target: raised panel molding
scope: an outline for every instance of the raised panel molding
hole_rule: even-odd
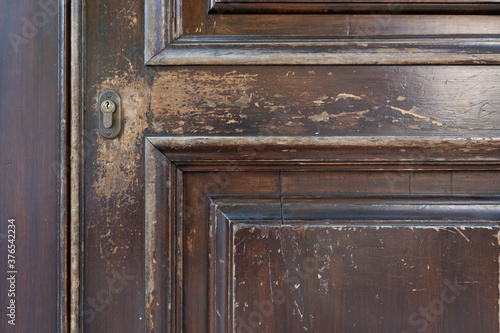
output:
[[[208,226],[207,241],[207,330],[214,333],[232,332],[236,324],[232,317],[232,300],[228,298],[231,278],[231,255],[233,240],[232,229],[256,226],[313,226],[359,228],[373,230],[383,227],[405,230],[409,228],[427,228],[431,231],[449,227],[461,238],[459,228],[497,230],[500,216],[500,189],[480,188],[481,181],[496,182],[500,168],[500,138],[422,137],[151,137],[146,139],[146,154],[145,297],[145,319],[146,332],[183,332],[185,260],[185,213],[196,214],[191,219]],[[373,183],[384,186],[381,181],[411,172],[434,172],[436,185],[448,180],[446,173],[460,172],[456,179],[468,178],[468,171],[475,171],[474,183],[477,187],[463,195],[463,185],[454,184],[456,193],[435,194],[435,189],[404,194],[391,189],[392,185],[408,189],[405,185],[391,184],[385,186],[395,194],[387,194],[384,189],[365,187]],[[319,182],[327,191],[312,187],[320,196],[298,190],[283,178],[292,179],[294,172],[304,177],[309,171],[316,177],[321,173],[341,172],[348,173],[366,173],[364,191],[355,195],[332,192],[331,183],[325,180]],[[276,194],[258,195],[251,193],[232,195],[217,192],[222,178],[218,178],[217,174],[231,174],[236,178],[244,172],[279,174],[279,190]],[[203,184],[204,188],[194,189],[184,179],[191,174],[209,174]],[[199,194],[198,208],[187,208],[184,196],[188,191]],[[203,215],[202,210],[208,210],[208,216]]]
[[[494,14],[500,12],[499,1],[479,2],[400,2],[397,7],[387,2],[360,2],[330,1],[281,3],[283,2],[180,0],[146,0],[145,16],[145,65],[241,65],[330,64],[500,64],[500,25]],[[419,18],[413,19],[413,14],[420,14]]]
[[[438,230],[456,233],[458,228],[470,228],[494,230],[498,231],[498,219],[500,215],[500,203],[499,199],[474,197],[468,198],[435,196],[423,197],[357,197],[353,196],[335,197],[298,197],[287,198],[265,197],[217,196],[210,199],[211,208],[210,235],[211,233],[209,296],[209,333],[240,332],[237,328],[239,324],[235,313],[237,306],[243,306],[243,302],[237,302],[237,284],[234,280],[237,242],[235,234],[238,230],[275,229],[282,227],[292,230],[317,229],[330,230],[334,232],[364,228],[370,232],[386,228],[402,232],[406,229]],[[269,237],[262,235],[262,243]],[[329,246],[322,243],[323,248]]]
[[[420,1],[404,0],[396,2],[380,0],[361,0],[343,1],[321,0],[306,0],[300,1],[278,0],[273,1],[265,0],[211,0],[209,13],[232,14],[304,14],[308,13],[337,14],[379,14],[396,15],[419,14],[470,14],[483,15],[487,14],[491,15],[498,12],[498,1],[494,0],[486,1],[445,1],[423,0]],[[281,4],[286,3],[286,7]]]

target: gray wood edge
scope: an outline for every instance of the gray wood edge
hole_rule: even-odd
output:
[[[174,308],[175,283],[174,260],[173,229],[175,225],[175,200],[176,194],[174,170],[175,168],[160,151],[146,140],[145,155],[146,162],[145,205],[145,231],[144,235],[145,251],[145,332],[154,332],[175,331],[172,327]]]
[[[476,37],[445,37],[433,36],[409,38],[405,37],[344,38],[306,38],[296,39],[292,38],[242,37],[227,36],[211,37],[188,37],[182,36],[169,43],[160,51],[153,55],[150,51],[146,57],[146,65],[378,65],[459,64],[500,64],[500,39],[489,36]]]
[[[82,226],[80,222],[82,218],[83,206],[83,170],[84,145],[83,128],[84,92],[84,62],[85,54],[84,25],[85,1],[70,0],[70,75],[69,88],[70,94],[69,98],[70,110],[70,148],[69,205],[70,209],[69,216],[69,258],[70,262],[69,273],[70,284],[69,317],[69,332],[83,332],[83,283],[82,279],[83,265],[83,251]]]
[[[360,195],[294,196],[284,195],[280,198],[275,196],[224,196],[211,200],[212,210],[220,212],[227,219],[228,223],[259,223],[279,220],[283,224],[300,221],[307,223],[323,219],[336,224],[348,221],[354,224],[364,223],[369,221],[368,225],[380,225],[380,221],[384,221],[388,224],[393,224],[398,221],[414,220],[414,225],[420,225],[426,221],[433,221],[437,223],[449,223],[453,225],[497,225],[500,214],[500,195],[424,195],[420,196],[400,194],[401,195]],[[278,212],[281,205],[285,214],[281,219]]]
[[[59,52],[58,66],[59,72],[59,95],[60,133],[58,170],[59,174],[58,180],[59,184],[59,214],[58,249],[59,253],[58,268],[58,333],[69,333],[69,262],[68,257],[69,251],[69,243],[68,239],[69,235],[69,205],[69,177],[68,142],[69,134],[68,136],[69,107],[68,103],[69,97],[68,83],[69,71],[67,65],[67,60],[69,56],[68,34],[69,20],[69,1],[61,0],[59,3],[59,44],[58,48]]]
[[[156,186],[152,182],[157,176],[158,155],[156,149],[146,140],[145,154],[146,164],[145,177],[146,181],[145,186],[145,231],[144,235],[145,245],[145,332],[153,332],[155,329],[155,321],[156,295],[159,291],[155,290],[159,283],[157,280],[158,273],[156,259],[157,255],[157,247],[160,243],[157,239],[157,235],[158,222],[156,216],[157,203]]]
[[[226,161],[243,161],[247,163],[284,162],[288,161],[317,163],[322,162],[385,162],[389,163],[408,162],[465,163],[476,164],[500,162],[500,137],[423,136],[381,136],[375,137],[365,136],[317,137],[313,136],[297,137],[224,137],[151,137],[147,140],[159,149],[173,162],[178,165],[185,163],[190,165]]]
[[[181,0],[165,0],[158,2],[155,0],[145,0],[145,59],[149,60],[180,36],[181,30],[181,14]]]

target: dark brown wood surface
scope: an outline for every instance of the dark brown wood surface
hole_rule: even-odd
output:
[[[393,66],[145,66],[144,37],[145,15],[143,2],[107,1],[86,1],[86,77],[83,140],[83,220],[84,257],[81,283],[84,297],[81,321],[85,332],[129,332],[160,331],[168,326],[191,333],[207,332],[209,319],[208,268],[210,208],[208,201],[199,201],[199,189],[212,183],[217,176],[210,171],[191,170],[176,183],[161,177],[148,186],[145,182],[145,155],[146,137],[202,135],[211,136],[422,136],[493,137],[498,134],[500,119],[498,115],[500,67],[492,65],[475,65],[472,61],[462,66]],[[324,174],[320,177],[303,171],[288,170],[280,175],[278,170],[257,170],[243,172],[223,186],[208,187],[209,193],[277,195],[282,191],[294,192],[300,184],[305,192],[359,194],[377,190],[377,194],[498,194],[497,171],[471,170],[464,166],[459,172],[449,165],[426,172],[404,165],[403,170],[351,173]],[[148,258],[145,242],[151,239],[145,225],[145,200],[152,195],[144,189],[157,183],[164,187],[155,188],[155,194],[165,194],[171,186],[184,195],[184,203],[175,202],[176,198],[168,198],[154,216],[160,219],[182,211],[187,221],[180,229],[158,226],[164,244],[161,251],[178,240],[174,237],[184,236],[186,241],[172,257]],[[106,89],[115,89],[123,100],[123,131],[117,139],[107,140],[97,134],[97,96]],[[146,299],[145,259],[156,260],[185,289],[175,291],[178,296],[171,304],[165,289],[155,290],[156,294]],[[433,26],[418,25],[427,18],[409,16],[396,19],[382,29],[381,33],[431,31]],[[470,16],[469,25],[481,32],[488,30],[487,26],[497,27],[496,17]],[[153,309],[156,318],[147,317],[148,307],[156,297],[176,312],[173,318],[167,318],[163,308]],[[466,30],[462,19],[444,17],[442,28],[449,32]],[[498,320],[492,322],[494,307],[485,310],[484,333],[498,332]],[[351,17],[358,26],[370,30],[380,17]],[[185,275],[168,269],[174,257],[184,263]],[[426,306],[437,289],[429,290],[416,306]],[[487,275],[498,272],[498,262],[490,262],[485,268]],[[452,247],[454,240],[464,239],[450,233],[444,245]],[[471,229],[466,237],[482,237],[482,229]],[[485,252],[497,250],[490,242],[483,247]],[[162,274],[160,284],[166,288],[171,284]],[[464,320],[457,309],[446,313]],[[460,153],[451,150],[447,155],[460,157]],[[224,156],[224,148],[220,148],[214,155]],[[494,152],[482,154],[486,158],[497,156]],[[457,259],[443,248],[448,259]],[[441,266],[441,272],[454,273]],[[473,269],[472,261],[463,264]],[[442,283],[435,275],[431,281]],[[108,293],[111,284],[116,292]],[[487,297],[498,297],[496,291]],[[414,244],[408,244],[408,249],[415,249]],[[484,169],[493,168],[479,164]]]
[[[59,245],[65,247],[64,218],[65,192],[60,187],[60,172],[65,169],[64,160],[60,158],[66,144],[61,133],[65,119],[64,108],[65,99],[64,64],[60,57],[65,55],[65,37],[59,33],[64,27],[64,13],[59,11],[63,6],[61,1],[41,1],[43,6],[31,1],[2,1],[0,3],[0,252],[0,305],[0,331],[5,333],[16,332],[64,332],[66,328],[66,308],[64,296],[66,288],[65,251],[60,252]],[[15,219],[15,268],[8,266],[8,241],[8,219]],[[9,301],[15,299],[15,327],[7,322],[13,318],[7,317]],[[7,280],[7,271],[17,271],[15,282],[15,297],[10,293],[11,285]],[[64,224],[60,230],[60,221]],[[61,137],[63,141],[60,151]]]
[[[494,311],[485,311],[486,308],[497,308],[497,274],[493,273],[498,266],[498,247],[496,231],[485,229],[465,229],[459,232],[453,228],[436,230],[432,228],[361,228],[326,226],[297,226],[241,225],[234,228],[234,282],[232,286],[234,297],[230,305],[234,312],[233,327],[229,332],[369,332],[469,332],[476,331],[492,333],[498,331],[498,314]]]
[[[302,172],[285,172],[297,163],[293,157],[286,161],[278,154],[270,158],[266,145],[260,150],[263,139],[229,138],[164,137],[147,139],[146,180],[146,331],[199,332],[270,332],[287,329],[298,332],[324,327],[341,332],[363,332],[372,326],[372,331],[403,330],[411,331],[431,327],[444,331],[465,331],[480,324],[484,332],[496,332],[498,328],[498,229],[499,205],[498,196],[488,188],[459,182],[454,188],[454,179],[466,179],[469,173],[440,171],[441,165],[434,165],[432,171],[410,171],[379,168],[374,172],[369,160],[363,163],[365,170],[351,172],[348,165],[327,165],[310,156],[322,154],[322,145],[308,148],[309,155],[301,160]],[[495,182],[492,171],[474,171],[474,183]],[[226,165],[220,164],[217,150],[239,145],[239,153],[227,155]],[[299,137],[282,137],[272,140],[286,151]],[[471,282],[479,288],[458,301]],[[304,267],[304,262],[317,262],[321,257],[322,267]],[[452,319],[462,311],[469,313],[466,321]],[[459,273],[474,274],[477,279],[458,277]],[[337,291],[332,294],[325,292],[326,287]],[[356,259],[364,267],[357,271]],[[380,154],[390,147],[379,146]],[[375,300],[367,296],[376,290]],[[376,303],[381,299],[392,300],[382,304]],[[273,286],[281,292],[274,295]],[[217,147],[206,142],[218,142]],[[489,251],[489,261],[483,259]]]

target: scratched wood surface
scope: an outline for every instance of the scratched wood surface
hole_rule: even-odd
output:
[[[253,226],[236,226],[233,240],[234,280],[230,287],[234,298],[229,306],[235,313],[229,332],[399,332],[498,332],[498,313],[483,309],[498,307],[497,275],[494,270],[498,267],[498,246],[497,231],[486,229],[471,229],[457,230],[453,228],[432,229],[420,228],[346,228],[331,226],[269,226],[257,224]]]
[[[85,296],[82,322],[87,332],[145,332],[144,252],[145,137],[170,135],[313,136],[389,135],[400,136],[420,135],[495,136],[500,128],[499,93],[500,67],[479,65],[453,66],[144,66],[144,3],[120,0],[96,1],[86,3],[86,76],[83,142],[84,146],[83,237],[85,242],[82,281]],[[353,182],[337,182],[326,173],[322,178],[307,173],[282,175],[287,186],[282,189],[291,192],[301,183],[304,192],[320,192],[364,193],[377,190],[381,193],[408,193],[410,185],[413,193],[498,194],[497,171],[453,171],[448,169],[433,173],[394,172],[385,175],[374,186],[377,176],[364,174],[343,174]],[[187,193],[185,198],[187,223],[184,227],[185,247],[184,305],[179,325],[188,333],[207,332],[208,299],[207,288],[209,202],[198,205],[196,188],[202,188],[211,181],[208,174],[192,172],[185,177]],[[121,95],[123,103],[123,131],[116,140],[105,140],[96,132],[97,96],[106,89],[114,89]],[[277,194],[281,190],[277,172],[256,172],[252,175],[248,173],[214,192],[225,194]],[[467,251],[494,251],[484,245],[461,247],[453,241],[465,244],[461,237],[426,231],[419,238],[434,235],[444,242],[442,251],[452,260],[459,258],[444,248],[460,248],[458,254]],[[382,29],[388,33],[395,31],[418,31],[419,17],[408,17]],[[485,332],[494,332],[493,313],[497,308],[484,306]],[[463,31],[464,27],[452,18],[444,20],[447,31]],[[417,305],[426,306],[437,287],[433,285]],[[488,277],[499,269],[493,261],[483,267]],[[370,18],[355,18],[358,26],[371,28]],[[115,284],[118,272],[123,272],[127,278],[119,289]],[[456,302],[445,315],[465,320],[458,310],[453,310]],[[102,290],[107,290],[111,284],[119,291],[104,299]],[[495,25],[490,18],[474,17],[472,21]],[[467,230],[466,237],[481,237],[483,231]],[[319,179],[324,179],[329,188],[316,187]],[[483,29],[484,25],[471,23],[474,29]],[[441,286],[443,281],[433,276],[435,284]],[[406,249],[414,250],[416,245],[411,242]],[[463,264],[473,270],[473,264],[468,261]],[[388,232],[383,239],[394,237]],[[388,175],[394,182],[384,181]],[[485,297],[497,297],[494,292]]]

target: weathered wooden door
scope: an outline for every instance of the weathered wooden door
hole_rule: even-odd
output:
[[[81,196],[79,202],[81,246],[74,245],[74,278],[81,278],[74,288],[73,327],[89,332],[336,332],[390,333],[417,332],[499,332],[499,264],[500,172],[500,73],[498,1],[402,1],[396,4],[384,1],[226,1],[186,0],[106,1],[90,0],[73,10],[76,29],[83,14],[81,53],[74,53],[74,77],[75,88],[82,83],[82,105],[74,104],[76,154],[74,177],[82,179],[72,194]],[[98,123],[105,118],[97,98],[109,89],[121,96],[121,130],[100,133]],[[118,123],[118,110],[111,114],[114,125]],[[82,121],[78,132],[78,113]]]

